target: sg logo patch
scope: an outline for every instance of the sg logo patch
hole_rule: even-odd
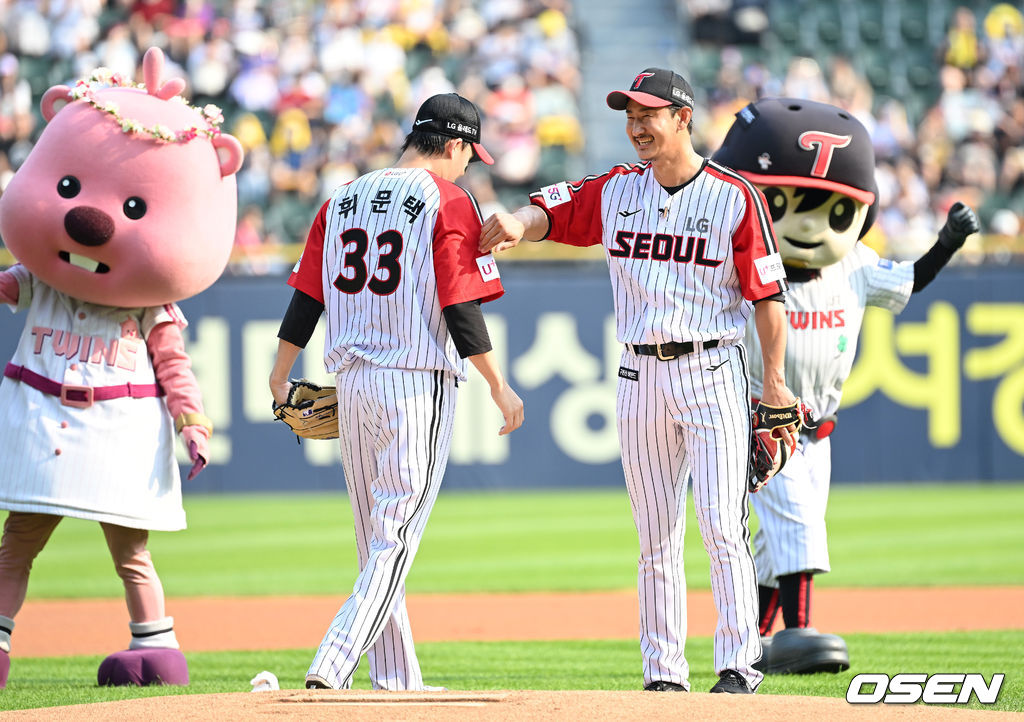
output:
[[[638,381],[638,371],[630,369],[620,366],[618,373],[618,377],[633,381]]]
[[[545,201],[547,207],[551,208],[570,201],[571,197],[567,182],[561,182],[556,184],[550,185],[542,188],[540,192]]]

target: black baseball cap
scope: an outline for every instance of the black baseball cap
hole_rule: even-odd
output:
[[[823,189],[842,194],[869,205],[869,212],[861,233],[862,237],[877,216],[878,192],[875,177],[875,157],[870,135],[864,125],[844,109],[826,103],[794,98],[763,98],[741,109],[712,160],[734,169],[753,183]]]
[[[694,108],[694,93],[689,83],[680,75],[670,70],[659,68],[647,68],[637,75],[633,80],[629,90],[610,92],[606,100],[608,106],[615,110],[624,110],[631,98],[645,107],[658,108],[674,105]]]
[[[435,95],[427,99],[419,109],[413,124],[413,131],[428,132],[471,142],[473,149],[473,161],[480,161],[491,166],[495,161],[480,142],[481,122],[479,111],[473,103],[455,93]]]

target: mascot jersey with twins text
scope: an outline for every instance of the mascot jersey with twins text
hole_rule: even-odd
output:
[[[234,237],[237,197],[235,175],[243,160],[239,141],[219,131],[221,115],[215,105],[197,110],[180,97],[185,82],[175,78],[161,84],[163,53],[154,47],[144,55],[142,86],[101,69],[74,87],[56,86],[45,92],[40,107],[48,125],[0,198],[0,237],[19,263],[0,274],[0,300],[27,314],[24,330],[0,386],[0,509],[9,510],[0,544],[0,686],[7,684],[14,619],[24,602],[31,564],[63,516],[98,521],[125,591],[131,635],[129,648],[105,658],[98,675],[100,684],[188,683],[188,669],[165,610],[162,587],[147,550],[148,530],[177,530],[185,528],[179,473],[174,455],[175,435],[179,433],[193,463],[189,479],[207,463],[210,425],[181,335],[186,323],[176,303],[208,288],[226,268]]]
[[[839,672],[849,667],[848,649],[840,636],[819,633],[809,624],[813,575],[830,571],[825,522],[831,471],[830,440],[844,382],[850,374],[866,305],[901,312],[912,294],[926,286],[979,224],[972,209],[954,203],[933,247],[915,262],[893,262],[859,241],[871,227],[878,207],[872,143],[866,128],[848,112],[828,104],[789,98],[766,98],[746,106],[738,114],[714,160],[731,167],[758,186],[766,198],[789,283],[786,304],[788,319],[785,373],[787,385],[819,418],[802,433],[792,456],[778,474],[750,498],[761,524],[754,538],[764,655],[758,667],[768,673]],[[763,373],[755,328],[747,328],[752,393],[759,393]],[[768,637],[780,607],[785,629]]]

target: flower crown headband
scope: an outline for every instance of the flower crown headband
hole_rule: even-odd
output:
[[[200,136],[204,136],[211,139],[221,134],[219,126],[223,123],[224,119],[221,109],[217,105],[207,104],[202,109],[191,105],[181,96],[176,94],[167,99],[173,99],[200,113],[209,127],[203,128],[194,125],[182,130],[174,131],[162,124],[156,124],[148,128],[135,120],[123,117],[117,104],[113,102],[100,100],[96,96],[97,91],[107,87],[121,87],[146,89],[146,85],[136,83],[104,67],[96,69],[87,79],[79,80],[69,93],[72,100],[84,100],[98,110],[112,116],[118,123],[124,133],[148,135],[159,141],[169,143],[188,142]],[[159,97],[167,94],[161,90],[154,92],[147,90],[152,95]]]

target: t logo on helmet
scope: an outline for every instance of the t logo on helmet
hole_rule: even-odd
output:
[[[833,156],[834,150],[848,146],[852,140],[852,135],[837,135],[821,131],[807,131],[798,136],[798,146],[805,150],[817,150],[817,155],[809,175],[820,178],[826,178]]]
[[[656,73],[646,72],[640,72],[635,78],[632,85],[631,89],[634,90],[638,89],[643,80],[648,77],[653,77]]]

